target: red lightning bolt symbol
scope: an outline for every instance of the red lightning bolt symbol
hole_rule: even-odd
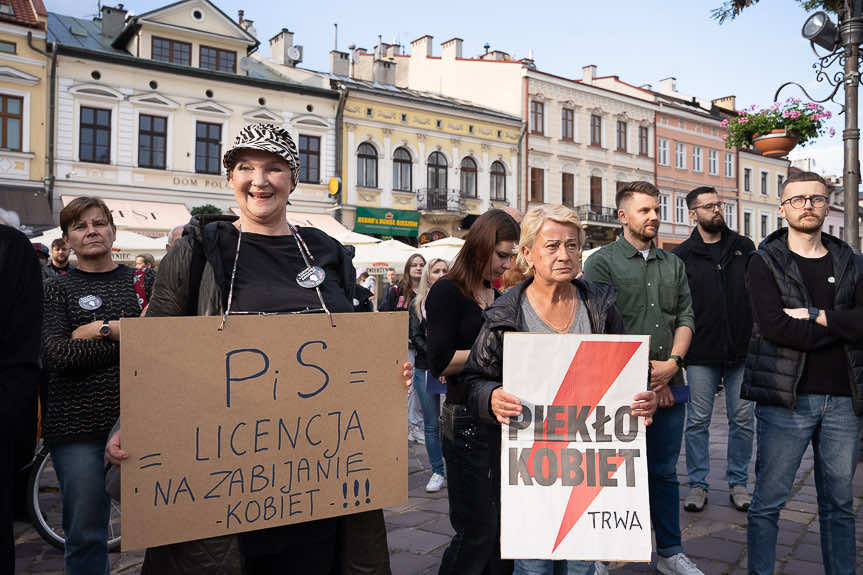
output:
[[[640,346],[641,342],[620,342],[586,341],[581,343],[559,388],[553,401],[553,405],[591,405],[589,416]],[[553,549],[555,550],[604,487],[582,485],[573,487],[570,496]],[[560,441],[535,441],[531,449],[527,462],[527,469],[533,471],[533,458],[538,449],[560,445]],[[625,460],[622,456],[608,459],[617,467]],[[547,420],[543,425],[543,434],[545,434]]]

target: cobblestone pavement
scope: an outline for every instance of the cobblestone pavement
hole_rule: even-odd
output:
[[[711,486],[708,506],[700,513],[680,512],[685,551],[707,575],[741,575],[746,573],[746,515],[733,509],[728,498],[728,487],[725,481],[725,456],[727,441],[724,397],[717,397],[711,432],[710,443],[711,470],[709,477]],[[393,575],[422,575],[436,573],[443,552],[453,532],[448,521],[448,505],[445,490],[435,494],[425,494],[424,487],[430,472],[424,447],[411,443],[409,451],[409,503],[385,510]],[[790,500],[781,514],[777,551],[777,573],[792,575],[812,575],[822,573],[817,506],[813,475],[813,458],[811,449],[806,452],[797,475]],[[63,560],[61,552],[43,542],[33,528],[24,523],[15,523],[17,574],[63,574]],[[863,463],[859,463],[854,483],[857,532],[857,570],[863,574]],[[112,574],[139,574],[143,552],[111,553]],[[651,564],[611,564],[610,569],[616,575],[655,572]],[[685,460],[682,454],[678,468],[681,479],[681,499],[687,494]],[[750,466],[750,489],[755,480]]]

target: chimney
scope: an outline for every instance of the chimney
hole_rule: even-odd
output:
[[[462,58],[462,48],[463,40],[459,38],[452,38],[442,44],[442,59],[449,60],[459,59]]]
[[[736,111],[736,96],[731,95],[713,100],[712,99],[712,104],[719,108],[730,111]]]
[[[103,5],[101,9],[101,34],[108,38],[116,38],[124,28],[127,11],[124,9],[123,4],[118,4],[117,7]]]
[[[285,65],[290,65],[291,60],[287,54],[293,44],[293,33],[284,27],[282,30],[270,39],[270,52],[269,57],[278,64]]]
[[[244,20],[244,10],[240,9],[238,11],[238,22],[241,26],[243,24]]]
[[[390,61],[379,59],[375,59],[373,63],[373,81],[376,83],[386,85],[393,85],[395,82],[395,63]]]
[[[387,46],[387,50],[386,57],[391,59],[397,56],[401,55],[401,44],[391,44]]]
[[[432,45],[433,37],[429,35],[425,35],[411,42],[411,56],[424,57],[432,57]]]
[[[661,79],[659,83],[659,92],[666,94],[672,95],[677,93],[677,85],[675,77],[666,77],[668,78]]]
[[[343,76],[349,76],[350,72],[350,54],[336,50],[332,50],[330,53],[330,73],[334,75]]]
[[[596,76],[597,69],[597,65],[587,65],[582,67],[583,71],[582,82],[587,84],[591,84]]]
[[[487,52],[481,56],[481,60],[500,61],[508,61],[511,59],[509,54],[505,52],[497,50]]]

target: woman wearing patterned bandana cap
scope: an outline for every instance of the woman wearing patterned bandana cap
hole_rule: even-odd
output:
[[[147,316],[220,315],[237,312],[323,312],[340,313],[353,311],[355,275],[349,252],[334,239],[316,228],[294,227],[286,219],[286,204],[299,179],[299,156],[293,139],[286,130],[270,124],[255,124],[244,127],[223,159],[229,185],[240,208],[240,218],[220,216],[209,221],[193,219],[161,264]],[[232,575],[363,573],[386,574],[390,573],[385,526],[381,510],[369,512],[148,549],[141,574],[154,575],[201,573]],[[118,438],[112,437],[106,454],[113,463],[127,455],[121,451]],[[410,381],[412,365],[403,366],[405,380]]]

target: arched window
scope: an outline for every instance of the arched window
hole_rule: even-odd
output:
[[[427,180],[427,187],[431,190],[440,190],[445,191],[447,187],[447,161],[443,154],[436,151],[431,154],[428,159]]]
[[[393,155],[393,190],[403,191],[412,192],[412,162],[410,153],[404,148],[401,147],[396,149]]]
[[[506,172],[504,167],[501,162],[496,161],[492,163],[490,170],[490,196],[492,200],[499,201],[506,201]]]
[[[373,188],[377,188],[377,153],[375,149],[371,144],[364,143],[359,146],[357,154],[357,185],[360,187]]]
[[[461,161],[460,171],[461,195],[464,197],[475,198],[477,195],[477,166],[473,159],[466,157]]]

